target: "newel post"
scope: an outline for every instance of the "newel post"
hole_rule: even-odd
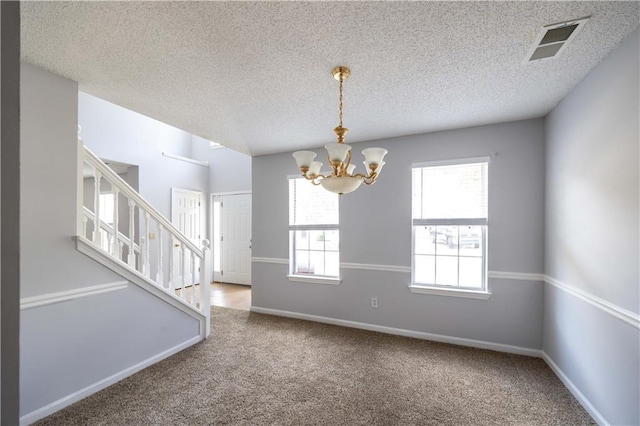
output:
[[[209,249],[210,243],[206,238],[202,242],[202,249],[203,257],[201,260],[200,273],[200,277],[199,281],[200,285],[200,306],[206,316],[205,333],[205,337],[208,338],[210,334],[211,309],[210,296],[210,287],[212,271],[212,257],[210,247]]]

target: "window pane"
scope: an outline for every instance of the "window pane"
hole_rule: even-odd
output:
[[[415,255],[415,276],[414,278],[416,283],[429,284],[435,284],[435,256],[425,255]]]
[[[304,250],[295,250],[295,258],[294,273],[299,274],[313,274],[314,271],[310,268],[309,261],[309,252]]]
[[[475,164],[468,164],[445,166],[436,166],[420,168],[422,175],[421,187],[422,199],[413,201],[421,206],[420,216],[414,216],[419,213],[413,208],[414,218],[430,219],[455,218],[482,218],[487,217],[487,163],[477,163]]]
[[[460,226],[459,229],[460,234],[459,234],[460,256],[473,256],[482,257],[483,253],[482,230],[482,226]]]
[[[460,257],[460,274],[459,285],[465,287],[482,288],[482,279],[483,275],[482,266],[482,258],[472,257],[474,258]]]
[[[458,256],[458,226],[437,226],[433,235],[433,238],[436,243],[436,255],[445,255]]]
[[[309,254],[310,264],[310,268],[314,274],[319,275],[325,275],[324,259],[324,255],[325,255],[323,251],[310,251]]]
[[[335,230],[330,231],[324,231],[325,246],[325,250],[330,251],[339,251],[339,231]]]
[[[325,238],[324,231],[310,231],[309,234],[309,248],[312,250],[324,250],[324,246],[325,244],[324,240]]]
[[[438,256],[436,259],[436,284],[441,285],[454,286],[458,285],[458,257]]]
[[[414,235],[415,247],[414,253],[418,255],[423,254],[435,254],[435,243],[436,227],[432,227],[416,226]]]
[[[325,275],[339,277],[339,252],[325,252]]]
[[[338,201],[338,195],[327,191],[320,186],[315,186],[305,179],[289,179],[289,219],[290,225],[304,225],[335,224],[339,224]]]
[[[308,250],[309,248],[309,235],[310,231],[298,230],[300,231],[295,231],[295,248],[298,250]]]

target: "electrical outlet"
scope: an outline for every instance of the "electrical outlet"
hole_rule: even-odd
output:
[[[371,307],[374,308],[378,308],[378,298],[376,297],[372,297],[371,300]]]

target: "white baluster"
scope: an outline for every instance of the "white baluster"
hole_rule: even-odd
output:
[[[135,202],[130,198],[128,203],[129,209],[129,242],[128,265],[135,269],[135,258],[134,243],[135,221],[135,214],[134,216],[135,208]]]
[[[190,302],[192,305],[197,306],[196,299],[196,290],[195,286],[196,282],[196,269],[195,254],[192,250],[191,253],[191,275],[190,273],[192,288],[192,293],[191,302]]]
[[[87,230],[88,218],[85,216],[83,216],[82,219],[82,236],[86,238],[87,234]]]
[[[118,259],[122,261],[123,259],[123,248],[124,244],[122,241],[118,240]]]
[[[110,233],[108,233],[107,236],[107,242],[106,247],[102,247],[105,251],[109,252],[110,248],[112,245],[113,235]]]
[[[100,211],[100,199],[101,181],[102,175],[96,168],[94,171],[94,218],[93,243],[100,246],[101,242],[101,234]]]
[[[169,283],[169,290],[173,292],[175,289],[174,275],[175,259],[175,249],[174,251],[175,239],[171,233],[169,239],[170,243],[169,275],[168,279]]]
[[[187,274],[185,270],[186,267],[184,245],[183,247],[182,243],[179,251],[180,257],[180,270],[181,274],[180,275],[182,287],[181,294],[182,298],[186,301],[187,299],[186,295],[187,291],[186,286],[186,280]]]
[[[114,256],[118,255],[118,244],[119,222],[119,213],[118,215],[119,207],[119,189],[115,185],[113,190],[114,200],[113,223],[113,233],[114,237],[112,243],[111,252]]]
[[[144,216],[145,222],[145,233],[144,244],[142,247],[142,271],[145,276],[150,278],[150,254],[148,238],[149,234],[149,226],[150,214],[146,211]]]
[[[158,224],[158,239],[159,245],[158,264],[158,268],[157,272],[156,281],[159,284],[163,287],[165,287],[164,281],[163,268],[163,226],[160,224]]]

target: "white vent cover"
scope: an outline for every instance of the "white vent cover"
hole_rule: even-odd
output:
[[[525,62],[536,61],[557,57],[564,49],[570,40],[579,32],[590,17],[586,17],[578,19],[544,26],[537,35],[535,43],[528,53]]]

